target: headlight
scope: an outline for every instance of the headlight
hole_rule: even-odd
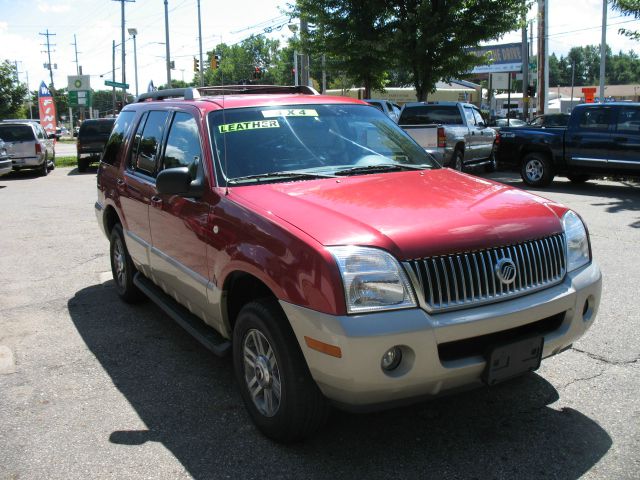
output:
[[[341,274],[343,282],[348,313],[360,313],[394,309],[416,307],[416,302],[414,292],[403,269],[397,260],[390,254],[382,250],[367,247],[345,246],[327,248],[335,258]]]
[[[569,272],[581,267],[591,261],[590,253],[589,241],[585,226],[577,214],[570,210],[563,216],[562,221],[567,243],[567,269]]]

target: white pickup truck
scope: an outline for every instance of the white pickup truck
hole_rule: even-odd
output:
[[[487,126],[478,108],[471,104],[459,102],[419,102],[405,104],[403,108],[398,122],[400,126],[443,165],[451,167],[461,171],[466,167],[484,165],[488,171],[493,171],[496,167],[495,148],[496,132]]]

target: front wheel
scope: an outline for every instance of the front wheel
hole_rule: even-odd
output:
[[[245,405],[254,423],[267,436],[279,442],[291,442],[308,437],[324,425],[329,413],[328,403],[312,378],[298,344],[284,313],[277,302],[271,299],[262,299],[247,304],[240,310],[233,334],[233,355],[235,376]]]
[[[42,165],[40,168],[40,172],[39,172],[41,176],[47,176],[49,172],[48,163],[48,158],[46,154]]]
[[[535,152],[529,154],[524,157],[521,168],[521,175],[522,179],[527,185],[535,187],[546,187],[553,181],[554,175],[553,169],[550,160],[545,154]]]

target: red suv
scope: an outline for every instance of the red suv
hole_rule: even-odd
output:
[[[600,300],[602,275],[592,259],[587,229],[577,214],[563,206],[517,189],[441,167],[397,125],[377,109],[358,100],[318,95],[307,87],[240,86],[236,87],[167,90],[147,94],[121,111],[106,146],[98,172],[97,220],[110,241],[110,257],[117,291],[125,302],[148,296],[216,354],[232,352],[235,375],[247,409],[257,426],[269,437],[285,442],[306,437],[323,425],[331,404],[352,410],[379,408],[476,385],[497,383],[539,368],[540,360],[569,348],[593,323]]]

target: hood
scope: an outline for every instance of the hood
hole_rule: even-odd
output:
[[[365,175],[327,179],[279,183],[232,188],[232,195],[239,203],[249,202],[253,209],[260,208],[312,237],[323,245],[350,245],[373,246],[388,250],[403,260],[500,246],[538,238],[563,231],[557,213],[561,209],[547,200],[512,187],[447,169],[431,170]]]

